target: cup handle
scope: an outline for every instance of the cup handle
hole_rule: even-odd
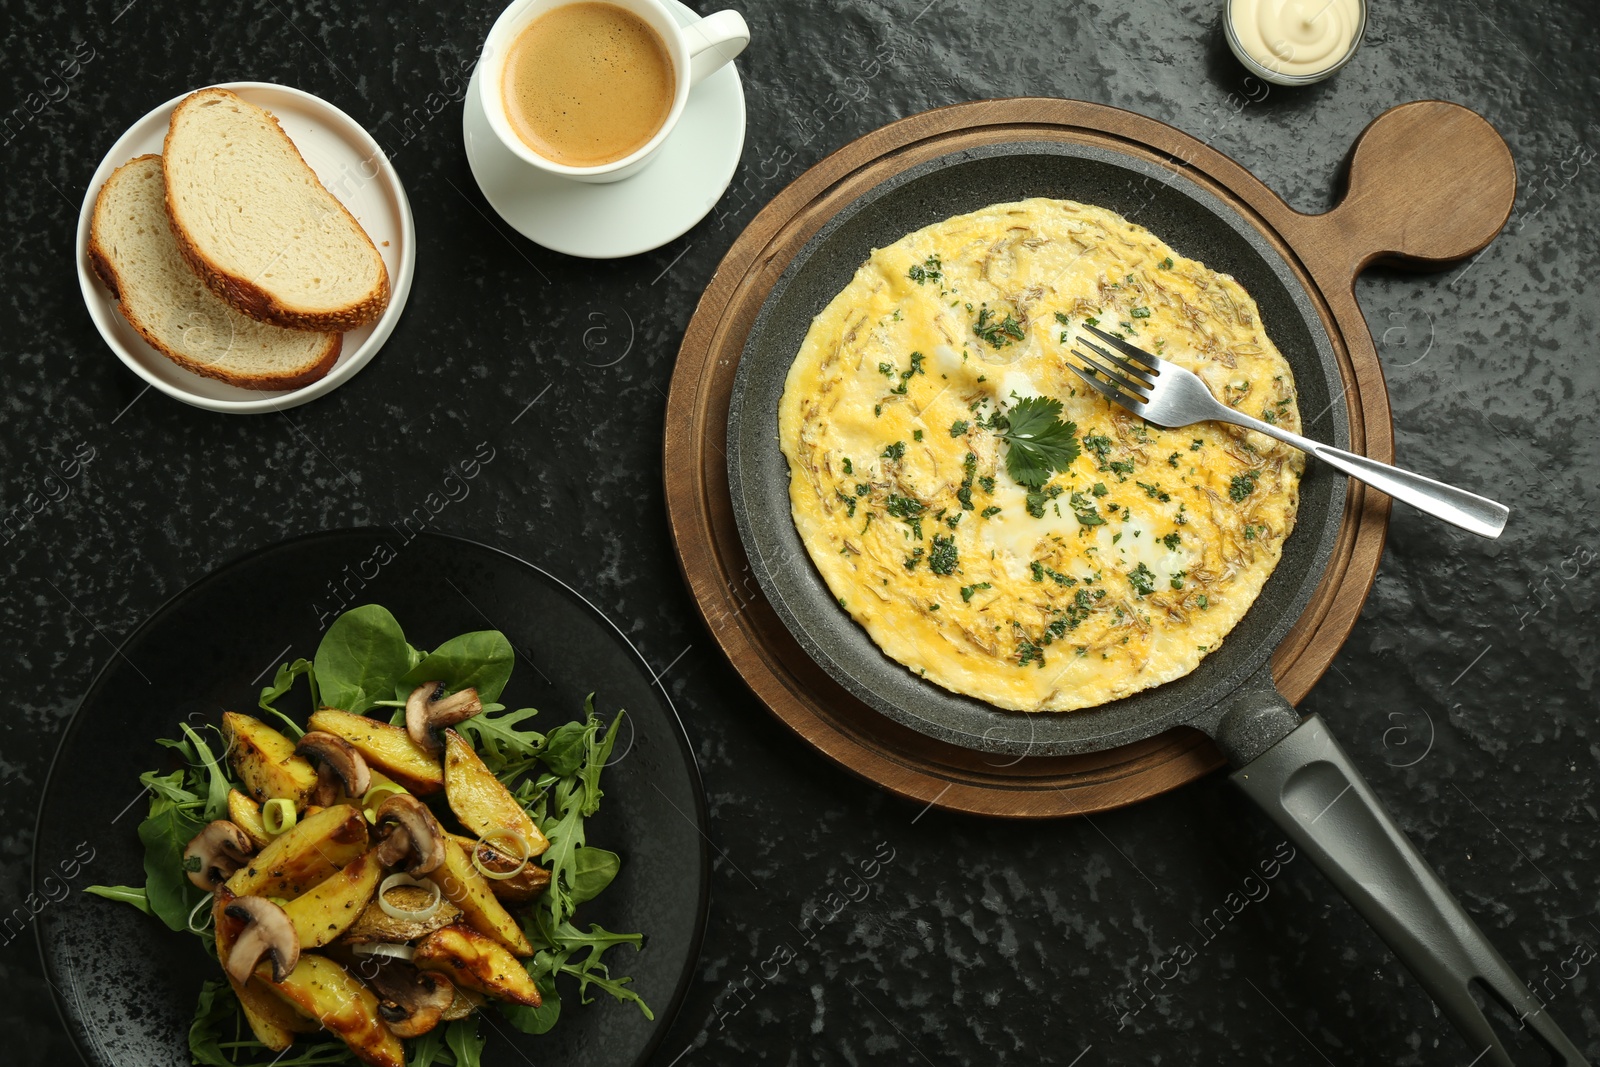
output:
[[[723,10],[681,28],[685,44],[690,57],[689,83],[692,87],[739,55],[749,43],[750,36],[749,29],[742,15],[735,10]]]

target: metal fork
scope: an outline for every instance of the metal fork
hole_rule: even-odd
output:
[[[1159,427],[1176,428],[1204,421],[1226,422],[1262,433],[1314,456],[1333,467],[1416,508],[1480,536],[1497,539],[1504,527],[1510,510],[1499,503],[1452,486],[1299,435],[1247,415],[1218,401],[1198,375],[1087,324],[1084,329],[1117,351],[1119,355],[1081,336],[1079,342],[1090,351],[1072,350],[1090,369],[1068,363],[1069,367],[1092,388]]]

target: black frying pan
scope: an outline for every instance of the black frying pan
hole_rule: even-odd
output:
[[[1348,484],[1345,477],[1312,461],[1303,480],[1297,525],[1260,597],[1218,650],[1182,679],[1094,709],[1064,714],[1016,714],[942,689],[889,660],[839,605],[810,561],[789,513],[788,467],[777,440],[776,414],[787,372],[811,322],[873,250],[934,222],[992,204],[1041,195],[1104,206],[1146,226],[1182,253],[1234,276],[1255,297],[1272,338],[1293,367],[1306,435],[1348,448],[1348,423],[1332,347],[1309,298],[1286,263],[1252,226],[1214,196],[1172,172],[1131,156],[1085,145],[1029,142],[969,149],[925,162],[882,183],[838,213],[797,255],[766,300],[743,350],[729,409],[728,460],[732,505],[745,548],[768,599],[808,653],[851,693],[900,723],[937,739],[983,751],[1039,755],[1099,751],[1146,738],[1183,724],[1213,736],[1236,770],[1232,777],[1310,856],[1406,963],[1486,1063],[1513,1063],[1471,990],[1475,981],[1522,1026],[1529,1026],[1567,1066],[1586,1063],[1390,819],[1317,715],[1303,720],[1274,687],[1268,660],[1323,578],[1341,523]]]

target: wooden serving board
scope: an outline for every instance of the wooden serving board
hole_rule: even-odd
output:
[[[1210,739],[1187,727],[1104,753],[1053,757],[999,756],[957,747],[902,727],[853,697],[807,656],[764,598],[744,552],[730,505],[725,444],[730,391],[747,334],[774,283],[800,249],[837,212],[880,182],[927,160],[976,146],[1017,141],[1056,141],[1100,146],[1179,172],[1229,205],[1278,250],[1311,297],[1340,361],[1353,451],[1392,462],[1392,424],[1382,368],[1353,289],[1357,274],[1374,261],[1430,269],[1473,255],[1498,235],[1513,206],[1517,178],[1509,150],[1490,124],[1469,109],[1439,101],[1419,101],[1385,111],[1358,137],[1350,153],[1346,194],[1334,209],[1320,216],[1297,213],[1236,162],[1175,128],[1119,109],[1079,101],[1023,98],[975,102],[920,113],[877,130],[841,148],[800,176],[759,213],[726,254],[687,328],[673,375],[666,418],[664,472],[671,528],[685,578],[714,638],[755,694],[798,735],[849,771],[913,801],[968,813],[1033,819],[1095,812],[1129,804],[1178,787],[1224,765]],[[1338,545],[1316,594],[1271,660],[1278,688],[1293,703],[1302,700],[1327,669],[1356,621],[1377,571],[1387,528],[1389,499],[1352,482]]]

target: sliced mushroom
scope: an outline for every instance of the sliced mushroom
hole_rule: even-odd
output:
[[[420,877],[438,868],[444,860],[445,833],[430,810],[412,794],[395,794],[387,798],[377,811],[377,824],[383,837],[377,849],[378,860],[388,869],[409,862],[404,869],[414,877]]]
[[[446,976],[435,972],[423,971],[403,961],[389,960],[362,976],[379,998],[378,1010],[386,1025],[396,1036],[406,1039],[417,1037],[433,1029],[456,1000],[456,989]]]
[[[444,696],[445,687],[442,682],[426,682],[414,689],[406,701],[406,728],[411,740],[431,753],[441,752],[443,746],[435,735],[434,731],[459,723],[478,714],[483,709],[476,690],[470,686],[450,696]]]
[[[247,982],[263,956],[271,956],[274,982],[282,982],[297,965],[300,955],[300,939],[294,923],[283,909],[264,897],[244,896],[229,903],[225,909],[226,914],[247,924],[234,941],[228,953],[226,968],[228,975],[241,985]]]
[[[371,787],[371,772],[363,756],[345,739],[326,731],[311,731],[302,736],[295,749],[295,754],[316,761],[318,765],[318,783],[308,800],[311,804],[327,807],[338,801],[341,786],[345,796],[359,798],[365,795]]]
[[[210,891],[223,882],[242,866],[253,851],[253,842],[243,829],[229,820],[216,820],[207,824],[186,846],[183,857],[183,866],[191,882],[199,888]]]

